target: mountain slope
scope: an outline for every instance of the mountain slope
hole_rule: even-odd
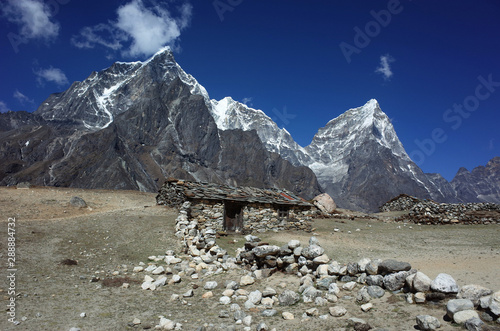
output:
[[[146,62],[116,63],[109,68],[97,73],[93,73],[83,82],[74,84],[65,92],[51,95],[34,114],[0,114],[0,157],[0,183],[9,185],[29,180],[32,184],[94,188],[131,189],[147,191],[156,191],[164,178],[170,176],[192,180],[208,181],[236,185],[250,185],[260,187],[283,187],[310,198],[322,191],[311,169],[304,167],[295,167],[276,154],[266,150],[256,133],[237,130],[219,131],[209,108],[211,104],[205,89],[179,67],[169,50],[162,50]],[[236,158],[233,145],[238,147]],[[16,119],[20,116],[25,116],[24,120]]]
[[[466,168],[460,168],[451,182],[452,186],[458,194],[468,201],[475,202],[487,202],[500,203],[500,157],[495,157],[488,162],[485,166],[478,166],[469,172]]]

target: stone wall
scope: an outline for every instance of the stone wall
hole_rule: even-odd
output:
[[[249,203],[243,207],[243,232],[248,233],[254,232],[277,231],[296,229],[306,231],[311,231],[312,227],[312,217],[316,211],[309,208],[303,208],[299,206],[289,206],[288,217],[279,217],[277,209],[271,204],[261,204]],[[213,200],[192,200],[189,212],[189,217],[197,222],[199,229],[211,228],[217,231],[223,231],[224,219],[224,202]]]

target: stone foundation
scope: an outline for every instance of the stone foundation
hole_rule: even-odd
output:
[[[302,208],[299,206],[290,206],[288,210],[288,217],[280,217],[279,212],[272,204],[256,204],[249,203],[243,207],[243,232],[248,233],[255,232],[295,230],[311,231],[312,225],[312,217],[316,212],[307,208]],[[211,228],[220,231],[224,230],[224,202],[209,200],[193,200],[191,204],[188,214],[189,219],[196,221],[200,230],[207,228]]]

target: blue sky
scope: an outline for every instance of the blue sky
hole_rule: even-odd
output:
[[[212,98],[219,99],[228,96],[264,111],[281,127],[285,127],[301,146],[308,145],[319,128],[348,109],[360,106],[373,98],[378,100],[382,109],[391,119],[398,135],[408,153],[425,172],[439,172],[450,181],[460,166],[471,169],[500,154],[500,2],[495,0],[419,1],[412,0],[366,1],[296,1],[207,0],[178,1],[128,0],[124,1],[66,0],[3,0],[0,27],[0,111],[15,110],[33,111],[52,93],[66,90],[73,81],[82,81],[91,73],[108,67],[115,61],[144,60],[162,46],[171,45],[178,63],[204,86]]]

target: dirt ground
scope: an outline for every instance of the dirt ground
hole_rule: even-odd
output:
[[[7,239],[9,218],[15,218],[16,259],[15,286],[15,311],[19,326],[8,322],[7,308],[0,320],[0,330],[69,330],[72,326],[85,330],[127,330],[155,328],[160,315],[181,323],[184,330],[194,330],[207,323],[208,329],[224,330],[235,322],[231,319],[218,317],[220,311],[229,307],[219,305],[218,300],[223,290],[222,285],[215,289],[213,299],[201,299],[204,282],[215,279],[220,285],[226,280],[237,280],[246,272],[238,270],[195,280],[184,277],[181,283],[162,287],[155,291],[146,291],[139,288],[145,274],[135,274],[131,270],[141,262],[147,263],[150,255],[163,255],[167,249],[178,249],[178,242],[173,233],[176,211],[155,204],[155,194],[128,191],[84,190],[61,188],[42,188],[20,189],[0,187],[1,232],[6,239],[0,240],[0,258],[6,266],[8,261]],[[421,226],[372,220],[354,220],[322,219],[314,222],[316,236],[330,257],[344,263],[357,261],[362,258],[392,258],[405,261],[432,278],[442,272],[452,275],[460,286],[473,283],[500,290],[500,225],[464,226]],[[345,317],[322,319],[315,317],[303,322],[302,314],[314,305],[300,304],[290,307],[275,307],[279,313],[273,317],[262,317],[258,310],[247,312],[253,316],[252,330],[261,320],[278,330],[348,330],[346,318],[355,317],[362,318],[376,328],[391,330],[415,330],[415,317],[420,314],[430,314],[440,319],[442,323],[440,330],[460,330],[459,326],[443,321],[444,305],[410,305],[405,302],[402,294],[386,293],[382,298],[372,301],[374,308],[365,314],[355,302],[356,290],[352,292],[342,291],[338,304],[346,307],[349,312]],[[296,290],[300,280],[295,276],[276,274],[270,277],[245,288],[250,291],[271,286],[280,292],[285,288]],[[298,232],[270,232],[257,235],[271,243],[282,244],[298,238],[305,246],[311,234]],[[10,299],[7,268],[1,268],[0,293],[6,309]],[[219,244],[230,251],[244,244],[242,236],[229,236],[219,239]],[[171,294],[181,294],[194,287],[195,297],[170,302]],[[72,207],[69,203],[72,196],[79,196],[87,202],[89,208]],[[280,317],[283,310],[294,313],[295,319],[287,322]],[[108,286],[121,283],[120,277],[126,277],[131,287]],[[317,307],[321,315],[328,314],[328,306]],[[67,259],[77,261],[77,265],[66,265],[61,262]],[[134,318],[141,319],[140,325],[132,326]]]

